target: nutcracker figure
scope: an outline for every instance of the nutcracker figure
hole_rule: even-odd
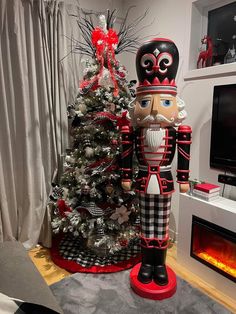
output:
[[[136,98],[130,109],[131,125],[122,126],[122,188],[130,191],[132,180],[132,159],[134,146],[139,166],[139,171],[136,181],[136,190],[139,196],[139,204],[141,212],[141,240],[142,262],[131,271],[131,285],[135,291],[142,296],[154,299],[161,299],[172,296],[176,289],[176,277],[173,271],[165,265],[167,247],[169,238],[168,231],[171,202],[171,196],[174,191],[174,183],[171,170],[171,164],[175,154],[176,146],[178,151],[177,181],[180,187],[180,192],[186,192],[188,187],[191,133],[191,127],[181,124],[185,117],[184,103],[177,95],[175,80],[179,59],[177,47],[171,40],[162,38],[155,38],[144,43],[137,52],[136,61],[136,66],[139,83],[136,92]]]

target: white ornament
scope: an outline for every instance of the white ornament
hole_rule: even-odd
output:
[[[93,148],[89,147],[86,147],[85,150],[85,156],[88,158],[90,158],[94,156],[94,152]]]
[[[75,163],[75,160],[72,156],[68,155],[65,157],[65,161],[72,164]]]
[[[79,104],[78,108],[81,113],[84,114],[86,113],[87,109],[86,105],[82,103],[83,104]]]
[[[81,176],[83,176],[84,175],[85,167],[83,166],[79,168],[77,167],[76,166],[75,172],[75,176],[78,182],[80,180]]]
[[[107,33],[107,26],[106,19],[105,15],[100,15],[99,18],[99,27],[105,32],[103,33]]]
[[[107,90],[114,85],[112,79],[111,80],[111,75],[108,69],[104,67],[103,69],[102,76],[100,77],[98,82],[99,84],[100,85],[106,88]]]

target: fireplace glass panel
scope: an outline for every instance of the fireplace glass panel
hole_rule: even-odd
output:
[[[190,251],[191,256],[219,273],[236,282],[236,233],[209,222],[193,215],[192,226],[191,253]]]

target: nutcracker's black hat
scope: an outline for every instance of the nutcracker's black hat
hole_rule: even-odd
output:
[[[155,38],[145,42],[139,49],[136,56],[136,68],[139,81],[139,85],[137,88],[137,95],[145,93],[166,93],[175,95],[177,93],[177,89],[175,79],[178,67],[179,59],[179,55],[178,50],[174,42],[168,39],[164,38]]]

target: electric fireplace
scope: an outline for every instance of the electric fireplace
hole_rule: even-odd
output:
[[[193,215],[192,218],[191,246],[190,255],[192,257],[233,281],[236,282],[236,233],[215,224]]]
[[[180,194],[178,231],[177,252],[177,262],[198,277],[200,281],[204,282],[223,295],[232,299],[232,302],[235,302],[236,290],[236,285],[235,281],[236,275],[236,201],[231,200],[221,197],[213,201],[208,202],[187,194]]]

